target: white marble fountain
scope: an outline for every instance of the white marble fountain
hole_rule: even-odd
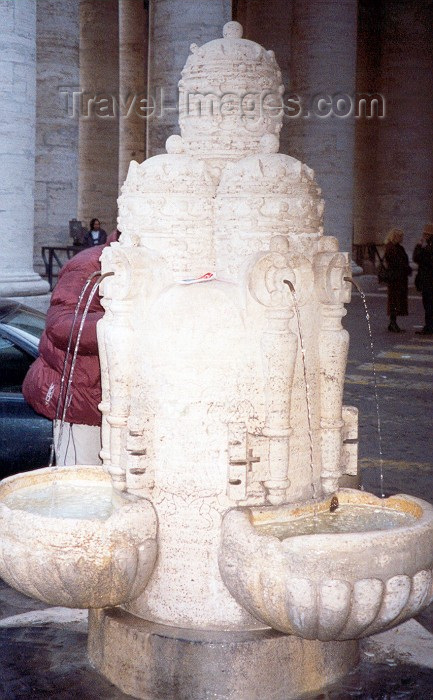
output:
[[[323,202],[311,168],[278,151],[282,116],[277,104],[283,88],[273,52],[243,38],[240,25],[232,21],[224,27],[224,37],[192,49],[181,78],[181,135],[168,138],[167,153],[131,165],[119,202],[119,227],[123,237],[102,253],[103,272],[114,272],[101,285],[105,315],[98,328],[103,385],[103,469],[90,466],[42,470],[11,477],[0,484],[0,574],[10,585],[51,604],[90,608],[89,656],[96,667],[126,693],[148,700],[189,699],[289,700],[340,677],[358,662],[358,639],[390,627],[416,614],[432,600],[433,508],[425,502],[403,495],[381,500],[363,491],[339,487],[357,474],[357,411],[341,404],[349,338],[341,323],[351,293],[349,255],[338,251],[337,238],[322,235]],[[70,489],[76,490],[81,509],[68,508]],[[43,492],[46,508],[35,507]]]

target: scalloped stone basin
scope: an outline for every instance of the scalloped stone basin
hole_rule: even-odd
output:
[[[127,499],[112,489],[110,477],[100,467],[88,466],[41,469],[12,476],[0,482],[0,576],[11,586],[25,594],[49,604],[77,608],[98,608],[117,605],[135,599],[143,592],[154,566],[157,549],[157,521],[153,507],[148,501]]]
[[[433,560],[433,506],[422,500],[402,494],[382,500],[369,493],[344,488],[336,494],[340,508],[362,510],[366,512],[359,517],[364,522],[350,531],[316,532],[312,534],[291,534],[285,538],[284,525],[298,521],[302,532],[306,519],[318,511],[318,522],[331,507],[331,497],[315,505],[311,503],[293,507],[265,507],[233,509],[224,516],[219,562],[222,578],[235,599],[259,620],[277,630],[307,639],[318,639],[324,641],[357,639],[390,628],[415,615],[433,600],[432,572]],[[271,527],[282,539],[265,531]],[[381,522],[379,508],[385,512]],[[372,525],[367,524],[373,512]]]

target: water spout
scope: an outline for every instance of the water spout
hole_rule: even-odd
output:
[[[331,500],[329,509],[332,514],[334,512],[338,509],[339,505],[339,501],[337,496],[333,496]]]
[[[293,295],[294,293],[295,295],[295,290],[294,286],[290,280],[284,279],[283,281],[289,288]]]

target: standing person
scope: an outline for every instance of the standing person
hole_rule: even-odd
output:
[[[83,244],[87,247],[102,245],[106,243],[107,239],[107,234],[101,227],[100,222],[98,218],[93,218],[90,222],[90,227],[89,231],[85,234]]]
[[[92,464],[101,464],[99,453],[101,449],[101,429],[102,417],[98,407],[101,400],[101,381],[96,326],[104,312],[97,293],[93,296],[83,327],[71,385],[71,391],[65,415],[65,421],[62,432],[60,427],[72,358],[83,312],[93,286],[93,280],[89,285],[83,299],[75,322],[70,351],[67,358],[66,354],[77,302],[83,287],[91,274],[100,272],[100,257],[105,246],[101,245],[78,253],[62,269],[52,296],[45,329],[40,341],[39,356],[29,369],[23,384],[23,395],[35,411],[54,421],[53,430],[57,465]],[[107,245],[118,238],[118,232],[110,236]],[[61,384],[66,359],[65,380]]]
[[[397,316],[408,316],[408,278],[412,272],[409,263],[408,255],[402,245],[404,234],[402,230],[397,228],[393,228],[388,233],[385,240],[386,244],[384,258],[389,273],[388,292],[388,302],[387,309],[390,320],[388,328],[389,332],[401,332],[402,329],[397,325]]]
[[[433,335],[433,223],[429,223],[424,227],[422,240],[415,247],[413,255],[413,261],[418,264],[418,271],[416,280],[417,284],[417,288],[422,294],[422,299],[425,315],[425,323],[424,328],[420,331],[416,331],[417,334],[424,335]]]

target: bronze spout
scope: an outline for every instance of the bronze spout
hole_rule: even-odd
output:
[[[330,507],[329,509],[331,513],[335,512],[338,508],[339,506],[339,502],[337,496],[333,496],[330,503]]]

